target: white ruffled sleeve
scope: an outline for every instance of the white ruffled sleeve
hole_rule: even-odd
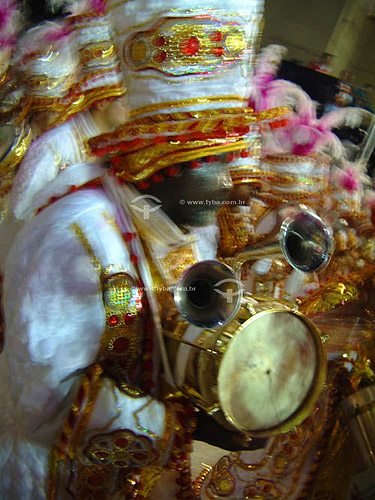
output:
[[[71,129],[73,124],[67,123],[40,136],[30,147],[20,166],[14,182],[10,196],[10,207],[16,219],[27,220],[33,216],[32,201],[37,194],[41,190],[57,177],[59,169],[80,161],[80,154],[77,142]]]

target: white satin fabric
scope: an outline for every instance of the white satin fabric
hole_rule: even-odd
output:
[[[61,125],[48,131],[32,143],[20,166],[11,191],[10,198],[11,209],[17,220],[29,220],[34,214],[36,209],[43,205],[46,201],[43,189],[68,169],[77,164],[84,162],[95,162],[95,157],[88,158],[86,147],[86,140],[100,133],[89,112],[82,112]],[[65,178],[71,182],[79,182],[80,179],[74,179],[67,176]],[[49,196],[57,196],[54,193]]]
[[[89,112],[83,112],[61,125],[52,129],[33,141],[20,165],[9,196],[9,213],[0,227],[0,272],[4,272],[6,256],[16,235],[24,223],[32,217],[40,207],[44,206],[52,196],[60,196],[68,191],[74,185],[78,186],[100,175],[101,170],[93,165],[89,168],[73,168],[83,162],[95,163],[95,157],[88,158],[85,141],[90,138],[100,133]]]
[[[0,498],[10,500],[45,500],[45,486],[48,470],[48,454],[63,425],[72,403],[77,385],[80,379],[79,372],[95,360],[103,331],[105,319],[99,275],[94,269],[90,255],[72,230],[72,223],[78,223],[103,268],[111,264],[119,265],[131,275],[135,276],[134,268],[120,234],[110,222],[116,215],[115,207],[104,192],[98,189],[81,191],[67,196],[48,207],[24,225],[17,236],[7,258],[4,285],[4,304],[6,327],[5,348],[0,357],[0,398],[2,405],[0,428]],[[88,428],[112,430],[126,428],[138,432],[132,412],[147,401],[137,400],[135,408],[124,395],[111,389],[106,382],[101,391]],[[164,425],[164,405],[155,401],[139,414],[141,423],[160,436]],[[106,427],[112,417],[116,417],[110,427]]]

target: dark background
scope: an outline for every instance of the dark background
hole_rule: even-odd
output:
[[[26,24],[25,29],[29,28],[39,23],[44,20],[51,20],[57,18],[63,17],[63,12],[66,2],[56,2],[57,7],[53,8],[44,0],[19,0],[20,5],[21,4],[24,16],[25,24]]]

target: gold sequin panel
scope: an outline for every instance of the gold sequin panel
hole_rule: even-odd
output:
[[[248,46],[245,30],[236,22],[221,22],[209,16],[196,16],[198,17],[174,18],[165,18],[146,31],[139,32],[125,40],[123,47],[123,59],[126,65],[133,71],[141,71],[151,69],[173,76],[179,76],[191,74],[204,74],[217,73],[231,65],[240,61],[244,52]]]
[[[132,278],[125,273],[118,273],[105,278],[103,285],[103,295],[106,314],[106,328],[101,339],[100,354],[101,361],[105,369],[105,373],[118,381],[127,379],[130,374],[137,366],[141,355],[143,330],[141,318],[139,314],[142,308],[142,290],[137,286]]]

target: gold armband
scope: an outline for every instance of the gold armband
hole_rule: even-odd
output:
[[[99,356],[100,361],[106,373],[117,381],[126,380],[136,368],[139,363],[142,352],[143,328],[143,321],[140,315],[142,308],[142,289],[138,287],[134,279],[125,272],[120,272],[108,276],[104,275],[102,278],[103,300],[106,316],[106,325],[101,341]]]

